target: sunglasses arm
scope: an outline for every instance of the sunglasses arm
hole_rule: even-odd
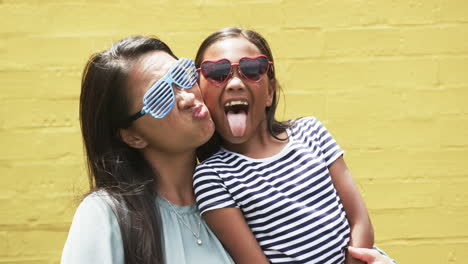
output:
[[[134,114],[128,118],[127,124],[129,124],[146,114],[146,111],[143,109],[138,112]]]

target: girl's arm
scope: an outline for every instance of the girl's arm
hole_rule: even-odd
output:
[[[269,262],[259,245],[246,222],[240,208],[223,208],[221,209],[217,209],[205,212],[203,215],[209,226],[219,239],[237,264],[247,264],[256,263],[260,264]]]
[[[329,168],[330,174],[334,185],[337,191],[345,210],[351,229],[350,246],[361,248],[372,248],[374,243],[374,238],[373,229],[366,207],[358,189],[346,164],[342,156],[341,155]]]

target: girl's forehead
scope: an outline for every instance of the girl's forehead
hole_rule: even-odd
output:
[[[260,50],[251,42],[245,38],[241,37],[231,38],[220,40],[214,43],[207,48],[204,54],[203,60],[209,59],[210,60],[222,58],[227,58],[231,60],[235,60],[245,56],[255,56],[261,54]]]

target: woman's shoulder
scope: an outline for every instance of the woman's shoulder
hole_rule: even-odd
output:
[[[112,199],[110,195],[102,191],[97,191],[89,194],[81,201],[74,215],[62,256],[62,263],[123,263],[123,252],[121,236],[117,218],[112,207]]]
[[[101,190],[99,191],[95,191],[87,195],[81,202],[76,210],[73,220],[73,223],[82,227],[87,227],[88,231],[92,226],[94,230],[97,225],[103,225],[107,226],[105,230],[113,229],[118,226],[117,220],[114,209],[115,205],[114,199],[106,192]]]
[[[80,203],[77,209],[77,212],[93,212],[97,211],[95,213],[112,211],[112,206],[114,203],[112,198],[106,191],[102,190],[98,190],[90,193],[84,197],[84,198]]]

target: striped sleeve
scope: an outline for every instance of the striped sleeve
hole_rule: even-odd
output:
[[[313,126],[315,135],[316,135],[315,140],[317,141],[325,160],[327,167],[328,167],[337,159],[344,154],[344,152],[323,124],[319,120],[315,119],[315,121]]]
[[[194,175],[193,184],[195,196],[199,209],[202,214],[208,211],[217,209],[226,208],[239,207],[233,199],[231,194],[227,189],[225,184],[216,171],[212,169],[205,164],[200,164],[197,168]]]

